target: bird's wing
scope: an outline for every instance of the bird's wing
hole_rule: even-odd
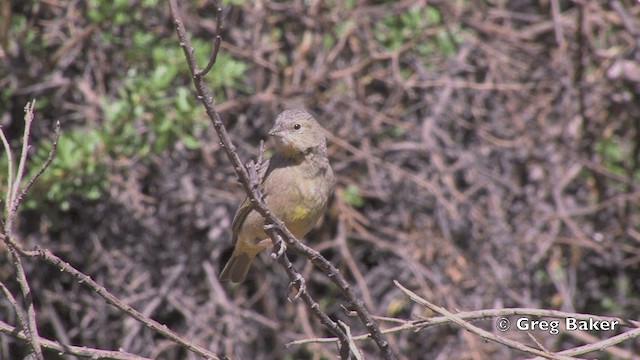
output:
[[[262,161],[262,163],[258,165],[257,170],[258,176],[258,180],[262,186],[263,182],[264,184],[265,177],[269,168],[270,162],[271,159],[267,159]]]
[[[242,202],[237,211],[232,222],[232,244],[235,245],[236,244],[239,232],[245,220],[248,215],[254,208],[254,207],[249,197],[245,197],[244,201]],[[257,169],[258,174],[258,178],[260,182],[260,189],[264,198],[268,195],[265,193],[264,182],[270,163],[270,159],[266,159]]]

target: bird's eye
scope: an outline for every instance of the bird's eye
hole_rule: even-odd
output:
[[[295,123],[293,127],[294,129],[295,130],[299,130],[301,127],[301,125],[297,123],[296,124]]]

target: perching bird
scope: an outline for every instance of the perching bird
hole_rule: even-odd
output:
[[[283,222],[296,238],[306,235],[313,227],[324,212],[330,195],[334,186],[334,176],[328,160],[326,140],[323,129],[311,115],[301,110],[286,110],[277,117],[275,125],[268,133],[275,138],[276,152],[265,165],[267,169],[260,185],[260,189],[267,207]],[[258,253],[271,245],[272,241],[264,230],[265,220],[253,207],[249,198],[245,198],[235,214],[232,225],[232,241],[235,249],[220,275],[220,281],[231,281],[236,283],[244,281],[252,262]]]

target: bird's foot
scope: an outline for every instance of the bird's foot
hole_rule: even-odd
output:
[[[301,275],[296,273],[296,276],[294,280],[289,283],[288,288],[290,289],[294,287],[297,291],[293,298],[288,297],[288,300],[291,302],[295,301],[300,298],[300,297],[306,290],[306,284],[305,280]]]
[[[285,254],[287,247],[286,245],[280,236],[278,236],[279,240],[276,243],[274,247],[273,251],[271,255],[274,259],[278,259],[279,258],[284,254]]]
[[[278,240],[275,242],[274,247],[272,254],[271,253],[272,258],[277,259],[279,258],[285,253],[287,248],[285,243],[280,235],[276,234]],[[273,230],[276,226],[273,224],[268,224],[264,226],[265,231],[269,232],[269,231]]]

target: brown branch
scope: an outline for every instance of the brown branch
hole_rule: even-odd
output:
[[[79,346],[62,345],[57,342],[48,339],[40,338],[39,341],[42,347],[55,351],[62,354],[66,354],[93,359],[135,360],[148,360],[150,359],[121,351],[111,351]],[[22,340],[28,340],[27,334],[10,325],[5,323],[0,320],[0,332],[12,337]]]
[[[26,304],[27,310],[27,326],[25,329],[28,339],[36,358],[40,359],[44,359],[38,335],[35,308],[33,302],[33,294],[29,286],[21,259],[20,255],[14,246],[7,242],[10,258],[12,259],[16,273],[16,277],[20,287],[23,296],[23,300]]]
[[[325,313],[321,310],[319,305],[309,294],[306,290],[304,279],[296,270],[284,252],[280,254],[275,254],[279,262],[288,274],[292,284],[298,284],[297,287],[298,293],[289,301],[294,301],[298,298],[301,298],[310,310],[320,321],[324,325],[333,333],[337,335],[337,340],[341,359],[349,359],[350,349],[350,343],[348,335],[342,328]],[[280,237],[276,234],[274,229],[267,230],[270,236],[273,236]],[[281,244],[283,239],[279,238]]]
[[[0,233],[6,245],[16,273],[16,279],[22,292],[23,300],[26,306],[26,323],[25,330],[28,341],[34,354],[37,359],[44,359],[38,335],[36,314],[33,299],[33,294],[30,288],[17,245],[14,241],[9,241],[13,236],[13,224],[21,199],[18,195],[19,191],[20,183],[24,175],[27,156],[29,147],[28,142],[30,135],[31,126],[34,116],[35,99],[25,105],[25,126],[23,134],[23,143],[22,150],[18,167],[16,174],[9,174],[10,181],[8,185],[6,215],[6,222],[0,223]],[[5,137],[2,133],[3,142],[7,151],[7,157],[11,162],[12,158],[11,151]],[[12,165],[8,168],[12,171]]]
[[[329,277],[334,284],[336,284],[346,298],[347,298],[349,307],[354,310],[369,332],[371,337],[376,343],[383,353],[384,359],[395,359],[395,355],[391,351],[387,342],[381,332],[376,320],[370,315],[363,302],[352,290],[350,285],[332,264],[318,252],[293,238],[289,238],[285,237],[290,248],[306,257],[317,267]]]
[[[392,359],[396,358],[383,336],[375,319],[371,316],[361,300],[357,297],[346,280],[338,272],[334,266],[317,252],[299,242],[278,218],[267,208],[257,187],[252,185],[248,174],[231,141],[213,102],[213,98],[203,79],[202,72],[198,68],[194,54],[194,50],[189,40],[182,20],[178,12],[176,0],[169,0],[171,14],[175,24],[180,43],[185,55],[187,63],[192,74],[197,96],[205,108],[207,115],[211,120],[223,147],[236,172],[247,195],[255,205],[255,209],[266,219],[268,223],[273,225],[273,230],[285,239],[287,245],[311,260],[313,264],[320,268],[341,290],[344,295],[355,310],[381,351],[384,359]],[[279,243],[273,232],[269,232],[274,245]],[[348,341],[341,331],[337,336],[345,338],[340,342]]]
[[[621,326],[637,328],[631,331],[640,330],[640,322],[616,317],[594,315],[592,314],[575,313],[553,310],[526,308],[505,308],[503,309],[477,310],[473,311],[459,312],[454,315],[460,319],[468,321],[473,320],[494,319],[498,317],[505,317],[518,315],[564,319],[569,318],[574,318],[578,320],[614,321],[618,321]],[[405,320],[393,318],[380,318],[381,320],[396,323],[400,323],[400,325],[383,330],[383,334],[396,333],[409,330],[417,331],[445,324],[452,323],[450,319],[444,316],[425,319],[413,320]],[[288,343],[287,346],[307,344],[308,343],[321,343],[336,342],[338,338],[316,338],[314,339],[302,339]],[[360,341],[365,340],[369,338],[369,334],[353,336],[353,340]]]
[[[4,293],[7,298],[9,302],[13,307],[15,311],[19,322],[22,329],[28,329],[28,324],[26,320],[26,314],[24,313],[24,309],[20,306],[13,295],[5,285],[0,281],[0,287]]]
[[[19,204],[16,201],[18,195],[20,184],[24,175],[26,162],[29,146],[30,131],[34,116],[35,99],[30,102],[28,102],[24,109],[25,113],[25,126],[23,134],[23,138],[22,149],[18,168],[12,188],[12,192],[7,200],[10,204],[8,227],[8,231],[11,232],[12,221],[10,221],[12,215],[15,216],[15,213]]]
[[[621,2],[617,0],[613,0],[609,5],[613,8],[620,18],[624,27],[632,36],[636,43],[635,51],[639,51],[640,47],[640,31],[636,26],[635,21],[633,17],[629,16],[629,10],[625,9]]]
[[[129,305],[123,302],[87,275],[76,269],[73,266],[56,256],[47,249],[37,247],[34,253],[37,257],[46,262],[71,275],[80,283],[88,287],[103,298],[110,304],[121,310],[147,327],[190,351],[208,359],[219,359],[217,355],[198,345],[194,344],[171,330],[167,326],[156,321],[144,315]]]
[[[206,76],[213,67],[216,62],[220,47],[221,43],[222,19],[221,20],[222,13],[222,9],[216,1],[216,35],[213,43],[212,52],[209,58],[209,61],[206,67],[201,71],[196,74],[202,77]]]
[[[16,199],[16,209],[21,204],[24,197],[33,185],[37,180],[44,172],[50,165],[54,158],[57,151],[58,143],[61,133],[61,125],[60,121],[56,121],[53,141],[52,148],[49,153],[47,159],[33,177],[29,181],[20,194]]]
[[[575,348],[562,351],[557,354],[563,355],[572,356],[580,355],[596,351],[602,351],[610,347],[623,342],[627,340],[640,337],[640,328],[632,330],[617,335],[610,338],[599,341],[593,343],[580,346]],[[636,360],[640,359],[640,357],[635,356],[629,359]]]
[[[518,342],[502,336],[495,335],[468,322],[461,319],[458,315],[454,314],[443,308],[431,303],[410,290],[404,287],[396,280],[394,280],[395,285],[417,303],[430,309],[442,315],[451,321],[479,336],[485,339],[496,342],[517,350],[549,359],[560,360],[568,360],[573,358],[567,356],[551,353],[533,348]]]
[[[0,139],[2,142],[6,153],[8,166],[7,187],[6,196],[6,201],[5,205],[7,214],[10,210],[11,204],[10,198],[11,199],[12,190],[13,182],[13,163],[12,152],[9,144],[7,139],[0,125]]]

